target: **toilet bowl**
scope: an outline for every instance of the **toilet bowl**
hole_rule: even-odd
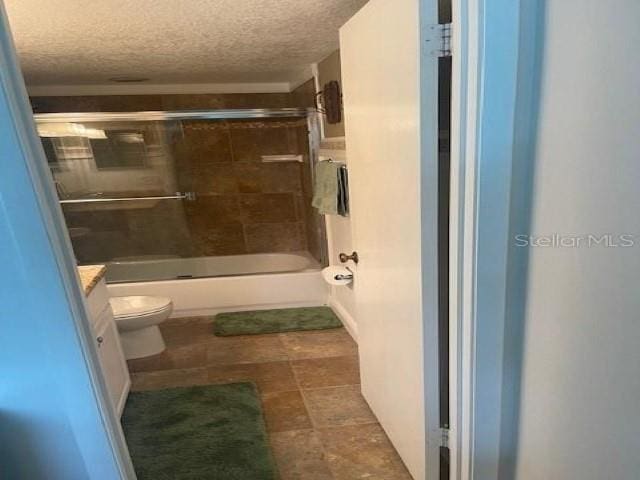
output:
[[[158,325],[164,321],[170,316],[173,306],[171,298],[150,296],[126,296],[122,297],[111,297],[110,302],[114,317],[120,336],[122,346],[126,359],[140,358],[161,353],[166,347]]]

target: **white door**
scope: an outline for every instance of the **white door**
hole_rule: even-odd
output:
[[[415,479],[436,478],[438,458],[436,439],[438,426],[437,367],[437,273],[436,269],[437,169],[437,59],[420,54],[420,22],[435,23],[436,6],[415,0],[372,0],[341,29],[340,33],[347,153],[349,160],[354,243],[360,259],[354,284],[356,302],[363,394]]]

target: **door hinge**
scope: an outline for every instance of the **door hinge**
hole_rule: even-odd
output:
[[[441,428],[440,431],[440,447],[447,448],[449,448],[449,429],[447,428]]]
[[[443,24],[438,24],[428,25],[425,37],[427,52],[430,56],[437,57],[450,57],[452,54],[452,47],[451,43],[452,33],[452,23],[445,23]]]

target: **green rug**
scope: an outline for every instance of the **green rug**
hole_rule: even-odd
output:
[[[277,480],[277,471],[268,444],[266,429],[256,388],[252,383],[237,383],[224,385],[213,385],[139,392],[131,392],[121,420],[138,480],[250,480]]]
[[[343,325],[330,307],[303,307],[296,308],[250,311],[219,313],[215,316],[214,329],[215,336],[226,336],[273,333],[292,331],[314,330],[338,328]]]

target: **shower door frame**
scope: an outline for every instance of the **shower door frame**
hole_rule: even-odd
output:
[[[42,113],[33,115],[36,125],[43,123],[124,122],[142,122],[196,120],[231,120],[277,118],[305,118],[307,122],[310,178],[313,187],[315,180],[315,166],[318,161],[321,133],[317,109],[308,107],[287,107],[285,108],[236,109],[173,110],[169,111],[100,112],[82,112]],[[319,262],[321,267],[328,265],[328,252],[326,226],[324,221],[320,221],[321,228],[319,241],[320,245],[320,257]],[[97,201],[115,201],[118,199],[101,199]],[[83,200],[72,200],[71,203],[79,203]],[[60,203],[69,203],[69,201],[60,200]]]
[[[267,109],[216,109],[194,110],[150,111],[124,112],[84,112],[42,113],[33,115],[37,123],[41,122],[54,123],[83,122],[159,121],[168,120],[211,120],[269,118],[304,118],[316,112],[314,108],[269,108]]]

